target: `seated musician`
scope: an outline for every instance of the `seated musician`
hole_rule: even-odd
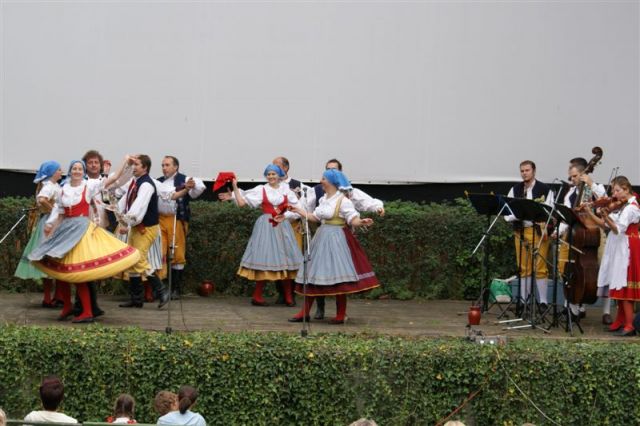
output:
[[[513,215],[505,216],[506,221],[513,223],[515,241],[516,257],[520,278],[520,303],[527,300],[531,291],[531,283],[533,278],[532,261],[532,253],[533,245],[539,246],[539,254],[535,264],[535,279],[537,290],[537,297],[541,310],[546,310],[548,302],[547,290],[548,286],[548,270],[546,260],[549,244],[545,227],[528,221],[521,221]],[[551,206],[554,200],[553,192],[549,186],[535,179],[536,166],[533,161],[527,160],[520,163],[520,173],[522,181],[510,189],[508,197],[525,198],[544,203]]]

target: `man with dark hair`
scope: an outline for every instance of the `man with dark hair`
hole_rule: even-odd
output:
[[[149,249],[159,233],[158,192],[152,178],[148,175],[151,165],[151,160],[147,155],[141,154],[134,158],[133,167],[133,174],[134,178],[129,186],[126,195],[122,197],[119,203],[119,210],[125,214],[121,218],[120,234],[129,233],[128,244],[139,250],[141,256],[139,262],[127,271],[130,284],[130,301],[118,306],[128,308],[135,307],[140,308],[144,305],[142,277],[146,276],[159,300],[158,308],[162,307],[169,301],[169,295],[161,281],[155,275],[147,259]]]
[[[384,216],[385,212],[383,202],[370,196],[357,188],[353,188],[349,196],[349,198],[358,212],[375,212],[380,216]],[[313,186],[313,191],[308,191],[306,210],[312,212],[319,204],[319,200],[324,194],[321,183]],[[319,320],[324,319],[325,313],[325,296],[320,296],[315,298],[317,306],[314,318]],[[325,165],[325,170],[334,169],[342,171],[342,163],[338,160],[334,158],[327,161]]]
[[[159,222],[162,239],[162,253],[164,259],[168,259],[174,238],[174,228],[175,230],[175,240],[174,255],[171,266],[172,299],[176,299],[180,296],[184,278],[183,272],[186,261],[186,241],[191,213],[189,205],[190,201],[200,196],[206,188],[202,180],[186,176],[179,172],[179,160],[173,156],[164,156],[162,163],[163,176],[157,179],[162,187],[168,190],[178,191],[188,186],[194,185],[184,196],[175,200],[158,198]]]
[[[304,190],[309,188],[301,182],[291,177],[288,174],[290,167],[290,162],[285,156],[278,156],[271,162],[284,171],[285,175],[281,180],[283,184],[285,184],[296,194],[298,198],[301,198]],[[300,219],[296,219],[291,222],[298,245],[302,251],[303,249],[303,232]],[[276,304],[286,304],[286,299],[284,295],[283,287],[281,281],[276,281],[276,287],[279,295],[275,303]],[[295,299],[294,286],[291,286],[291,299],[294,302],[290,305],[295,305]]]
[[[64,387],[60,379],[56,376],[47,376],[42,381],[39,390],[41,400],[44,410],[38,410],[30,412],[24,419],[25,421],[38,422],[61,423],[78,423],[76,419],[57,411],[60,404],[64,397]]]
[[[548,270],[546,261],[549,245],[549,241],[546,232],[540,225],[527,221],[520,221],[513,214],[504,218],[514,225],[514,231],[516,254],[516,259],[519,271],[520,281],[520,299],[518,303],[525,302],[529,296],[532,285],[532,258],[535,246],[539,246],[538,256],[535,263],[535,272],[538,302],[542,311],[546,310],[548,302]],[[535,179],[536,167],[534,161],[526,160],[520,163],[520,173],[522,181],[510,189],[508,196],[512,198],[526,198],[549,205],[553,205],[555,195],[549,186]]]

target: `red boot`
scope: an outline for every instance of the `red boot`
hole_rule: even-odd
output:
[[[154,300],[153,293],[151,285],[148,281],[145,281],[143,285],[144,285],[144,296],[145,302],[152,303]]]
[[[343,324],[346,316],[347,298],[346,294],[340,294],[336,296],[336,305],[337,315],[333,318],[328,321],[329,324]]]
[[[293,317],[288,320],[290,322],[303,322],[303,317],[306,322],[310,321],[310,312],[315,298],[312,296],[306,296],[304,300],[304,305],[302,309]]]
[[[289,307],[295,306],[295,303],[293,302],[292,287],[292,281],[291,279],[287,279],[282,281],[282,287],[284,294],[285,304]]]
[[[265,282],[263,281],[256,281],[256,286],[252,297],[251,304],[255,306],[269,306],[266,302],[263,297],[263,293]]]
[[[73,318],[72,323],[82,323],[93,322],[94,318],[91,306],[91,297],[89,289],[87,283],[81,283],[76,285],[76,289],[77,293],[82,305],[83,310],[81,314]]]
[[[71,292],[69,283],[61,281],[56,281],[56,292],[59,292],[59,296],[63,303],[63,308],[58,318],[58,320],[62,321],[72,315],[73,307],[71,300]]]
[[[620,330],[624,325],[625,321],[625,315],[623,301],[619,300],[617,302],[617,309],[616,318],[614,322],[609,326],[608,331],[613,332]]]

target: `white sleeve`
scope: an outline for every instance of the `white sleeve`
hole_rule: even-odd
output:
[[[364,192],[356,188],[354,188],[350,197],[350,201],[351,200],[355,208],[359,211],[376,212],[383,207],[383,202],[370,196]]]
[[[241,195],[247,204],[252,208],[257,208],[261,205],[263,196],[263,185],[260,185],[246,191],[240,190]],[[235,193],[232,192],[233,196],[231,198],[235,200]]]
[[[133,204],[125,216],[125,220],[129,226],[133,227],[141,223],[147,211],[148,205],[154,192],[154,189],[150,183],[144,182],[138,189],[137,196]],[[153,202],[157,202],[157,200],[153,200]]]
[[[606,190],[604,186],[604,185],[593,182],[591,188],[593,194],[598,198],[600,198],[606,196]]]
[[[340,217],[344,218],[347,224],[351,224],[353,219],[360,216],[358,212],[350,199],[343,197],[340,207],[339,214]]]
[[[45,184],[47,185],[43,185],[36,197],[36,199],[41,198],[51,199],[55,193],[55,186],[50,184]]]
[[[288,188],[285,194],[287,198],[287,203],[291,206],[299,206],[303,205],[299,201],[298,197],[295,192],[289,189]],[[284,214],[286,220],[296,220],[300,218],[300,216],[298,213],[287,210]]]
[[[206,187],[204,183],[201,179],[197,178],[193,178],[195,182],[195,187],[189,190],[188,193],[191,199],[195,199],[197,198],[205,191]],[[187,180],[189,179],[188,177]]]
[[[512,214],[508,215],[505,215],[504,217],[505,221],[509,222],[513,222],[517,221],[517,218]],[[514,198],[514,194],[513,187],[509,190],[507,197],[512,198]],[[508,209],[508,205],[507,207],[507,211],[509,211]]]
[[[316,204],[316,192],[314,188],[309,188],[311,189],[307,191],[306,196],[306,204],[307,205],[303,206],[306,210],[308,212],[312,212],[315,210]]]
[[[104,186],[104,179],[91,179],[86,181],[86,197],[87,201],[92,200],[96,195],[100,194]]]
[[[630,224],[634,223],[638,223],[640,220],[640,210],[637,205],[633,204],[625,207],[617,220],[613,219],[616,223],[618,230],[618,234],[624,234]]]
[[[64,212],[64,210],[57,201],[56,201],[53,206],[52,210],[49,215],[49,216],[46,221],[46,224],[51,224],[55,222],[58,218],[60,214]]]
[[[171,199],[175,192],[175,187],[172,185],[168,185],[164,183],[152,178],[152,180],[156,188],[157,195],[161,200],[169,202],[172,201]]]

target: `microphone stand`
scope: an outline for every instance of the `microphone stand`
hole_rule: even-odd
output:
[[[310,233],[308,220],[306,216],[302,218],[303,230],[303,306],[302,311],[303,315],[302,322],[301,337],[307,337],[311,328],[308,320],[307,322],[307,313],[305,312],[307,296],[308,276],[308,263],[310,260],[310,244],[309,237]],[[300,200],[303,202],[303,208],[308,215],[307,206],[307,187],[302,187],[303,195]]]
[[[0,241],[1,245],[5,240],[14,230],[27,216],[28,212],[35,209],[35,207],[33,208],[24,208],[19,210],[24,213],[21,216],[18,220],[3,237]]]
[[[172,264],[174,258],[175,252],[176,229],[177,221],[177,199],[176,201],[176,208],[174,213],[173,224],[173,231],[172,240],[169,247],[169,252],[167,262],[167,273],[168,285],[169,299],[167,305],[167,325],[165,329],[166,334],[172,334],[171,319],[171,310],[172,288],[172,277],[173,273]]]

